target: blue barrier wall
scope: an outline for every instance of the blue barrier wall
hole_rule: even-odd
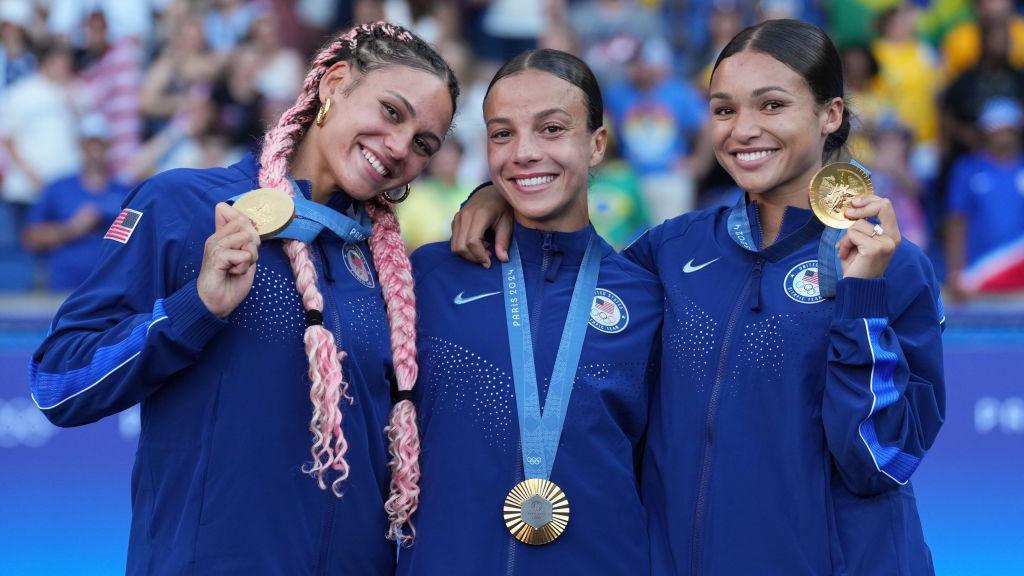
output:
[[[31,352],[43,335],[52,304],[0,306],[0,561],[0,575],[56,574],[101,575],[123,573],[130,515],[129,482],[139,425],[137,408],[77,430],[52,427],[31,403],[27,390],[27,364]],[[950,310],[945,341],[945,361],[948,395],[947,421],[936,444],[915,475],[914,482],[926,534],[940,575],[1003,575],[1024,573],[1024,379],[1021,374],[1024,357],[1024,313],[998,310]]]

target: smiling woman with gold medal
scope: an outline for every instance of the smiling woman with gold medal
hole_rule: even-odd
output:
[[[649,545],[636,468],[647,423],[649,370],[656,367],[663,294],[655,277],[616,254],[589,224],[587,198],[588,173],[603,157],[608,131],[602,126],[602,99],[595,78],[582,61],[561,51],[541,50],[523,54],[506,64],[493,79],[484,103],[490,175],[513,209],[515,220],[510,262],[487,270],[461,259],[444,243],[422,247],[412,257],[417,290],[420,375],[416,388],[422,422],[422,492],[416,517],[417,544],[401,553],[398,574],[409,575],[631,575],[648,573]]]

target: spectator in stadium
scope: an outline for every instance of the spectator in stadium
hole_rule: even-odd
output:
[[[141,145],[142,133],[142,120],[139,113],[139,99],[142,82],[143,55],[138,38],[131,36],[111,37],[107,15],[102,9],[88,12],[83,23],[85,38],[84,48],[78,55],[79,69],[74,86],[74,94],[80,109],[102,113],[109,124],[111,132],[110,149],[110,161],[116,176],[124,180],[129,180],[132,160]]]
[[[965,299],[981,294],[1024,291],[1024,157],[1021,150],[1021,135],[1024,117],[1020,103],[1012,99],[997,98],[987,102],[982,109],[978,123],[983,135],[983,147],[976,152],[961,157],[954,166],[949,182],[946,248],[947,258],[947,284],[956,298]]]
[[[917,10],[914,6],[900,4],[885,11],[878,18],[879,37],[873,42],[872,49],[879,66],[880,92],[891,105],[902,122],[911,128],[917,144],[933,142],[937,136],[938,114],[934,98],[940,88],[942,79],[934,51],[915,37]]]
[[[913,146],[913,136],[908,128],[900,122],[896,116],[890,113],[884,116],[868,130],[872,150],[871,175],[873,188],[877,196],[889,199],[894,208],[902,237],[911,241],[926,252],[930,243],[930,231],[926,217],[922,196],[925,192],[925,188],[910,165]]]
[[[983,27],[1005,26],[1008,33],[1008,45],[1007,54],[1010,64],[1016,68],[1024,68],[1024,17],[1016,13],[1013,0],[973,0],[974,15],[976,19],[965,21],[954,28],[944,37],[942,45],[942,55],[945,68],[945,77],[947,82],[952,82],[961,74],[975,65],[984,53]]]
[[[147,139],[159,132],[180,110],[187,100],[191,90],[196,87],[210,84],[221,70],[219,59],[207,48],[200,18],[194,14],[186,12],[171,20],[168,41],[160,50],[155,60],[149,66],[142,83],[140,95],[140,111],[144,120]]]
[[[415,536],[407,524],[418,502],[419,446],[411,390],[416,380],[415,307],[410,268],[390,201],[398,201],[444,140],[455,110],[459,87],[449,68],[431,47],[402,28],[381,22],[356,28],[329,41],[313,59],[299,98],[266,134],[260,151],[227,168],[165,171],[135,188],[107,236],[94,272],[62,305],[30,365],[30,385],[35,403],[51,421],[63,426],[85,425],[141,402],[141,428],[132,493],[133,513],[126,572],[154,574],[206,573],[385,576],[394,573],[395,539],[406,543]],[[288,194],[303,217],[273,242],[261,240],[252,219],[226,202],[257,188],[276,188]]]
[[[37,63],[36,58],[29,46],[28,30],[32,22],[32,7],[28,0],[0,0],[0,99],[5,89],[20,79],[30,74],[35,70]]]
[[[848,146],[853,156],[866,165],[871,165],[873,158],[873,152],[869,138],[871,131],[886,114],[892,115],[890,106],[880,91],[879,67],[870,49],[863,45],[854,44],[846,47],[840,51],[847,87],[848,99],[856,104],[858,129],[852,132],[848,141]]]
[[[943,136],[946,142],[948,163],[952,163],[961,155],[980,147],[983,141],[983,135],[976,124],[984,104],[994,98],[1010,98],[1020,103],[1024,102],[1024,71],[1012,64],[1010,58],[1011,24],[1005,20],[997,21],[984,20],[979,24],[981,47],[980,56],[976,64],[959,75],[944,93],[941,102],[942,106]]]
[[[232,51],[248,34],[251,26],[260,11],[258,3],[244,0],[213,0],[212,5],[204,20],[204,27],[207,43],[213,51],[219,54],[226,54]]]
[[[647,39],[665,39],[664,26],[654,11],[637,0],[586,0],[572,4],[568,17],[570,27],[576,37],[578,52],[590,66],[603,84],[625,80],[629,61],[637,52],[639,46]]]
[[[67,47],[57,44],[50,44],[39,49],[40,66],[38,71],[23,78],[7,90],[0,105],[0,138],[6,150],[7,162],[2,185],[2,199],[13,207],[19,228],[26,210],[37,198],[43,187],[55,179],[77,171],[80,165],[79,145],[77,135],[77,118],[70,87],[72,76],[72,53]]]
[[[624,156],[639,178],[644,196],[656,223],[695,208],[695,172],[703,173],[707,166],[694,166],[694,148],[709,149],[699,144],[707,140],[699,137],[707,121],[706,109],[699,94],[694,88],[674,77],[671,52],[666,42],[660,38],[653,38],[636,45],[634,55],[629,59],[627,79],[607,84],[605,100]],[[711,158],[710,152],[697,156],[697,163],[706,165]]]
[[[23,243],[31,251],[45,253],[46,287],[50,290],[64,292],[76,289],[94,269],[102,251],[104,231],[118,215],[129,188],[114,179],[109,160],[110,129],[105,119],[96,113],[87,116],[82,120],[79,130],[82,153],[82,167],[79,173],[59,179],[47,186],[35,204],[30,208],[23,236]]]

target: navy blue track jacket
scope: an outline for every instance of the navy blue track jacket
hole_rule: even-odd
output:
[[[786,212],[778,242],[756,254],[743,250],[726,231],[726,208],[685,214],[651,230],[625,251],[627,256],[660,276],[666,295],[661,381],[654,394],[643,468],[643,496],[650,516],[653,573],[659,575],[917,575],[934,573],[924,539],[909,478],[935,438],[944,418],[940,293],[929,262],[917,247],[903,240],[882,279],[840,279],[835,299],[823,299],[818,289],[818,240],[822,228],[808,211],[790,207]],[[751,223],[757,223],[756,204],[748,205]]]
[[[448,242],[424,246],[412,256],[417,289],[420,375],[416,389],[420,408],[422,441],[422,492],[416,516],[417,540],[413,547],[400,551],[399,575],[632,575],[648,573],[649,546],[646,515],[640,500],[637,464],[647,423],[649,383],[657,366],[657,351],[663,307],[661,286],[655,277],[619,255],[601,239],[602,261],[588,328],[551,477],[568,495],[571,515],[565,534],[549,544],[534,547],[515,540],[503,523],[502,505],[509,490],[523,478],[518,419],[506,326],[501,266],[485,269],[450,253]],[[573,288],[592,227],[571,233],[546,233],[516,225],[514,230],[523,264],[542,406],[545,399]]]
[[[310,246],[325,301],[324,321],[348,356],[342,365],[354,403],[341,405],[350,471],[339,499],[300,469],[311,460],[309,380],[303,342],[304,316],[288,260],[279,241],[263,242],[252,292],[224,322],[212,315],[197,296],[196,283],[206,238],[214,231],[214,204],[258,187],[256,161],[250,156],[226,169],[166,171],[142,184],[126,199],[127,217],[110,233],[92,276],[61,306],[49,335],[32,357],[31,383],[34,400],[52,422],[64,427],[90,423],[141,402],[142,427],[132,478],[132,520],[127,569],[128,574],[377,575],[394,571],[394,545],[386,539],[387,521],[383,506],[389,485],[385,428],[390,407],[387,372],[392,364],[384,303],[366,243],[346,244],[327,230]],[[350,202],[338,192],[328,206],[344,211]]]

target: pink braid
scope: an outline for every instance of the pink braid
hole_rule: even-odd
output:
[[[339,402],[342,397],[352,402],[340,367],[346,353],[338,351],[333,333],[320,324],[306,327],[303,338],[309,365],[310,399],[313,407],[309,428],[314,437],[311,448],[312,464],[303,467],[304,471],[316,477],[321,490],[326,488],[325,476],[329,469],[339,473],[331,484],[332,491],[340,496],[340,484],[347,478],[349,467],[345,457],[348,446],[341,429],[342,417]],[[275,187],[295,193],[287,180],[289,160],[312,120],[319,102],[317,94],[320,81],[328,69],[328,65],[346,45],[340,38],[318,54],[305,80],[302,93],[295,104],[283,114],[276,127],[266,135],[261,155],[260,186]],[[305,310],[323,311],[323,297],[319,290],[316,272],[309,254],[308,246],[300,242],[289,240],[283,245],[296,279],[296,288],[300,295]]]
[[[416,358],[416,310],[411,267],[401,236],[398,222],[391,208],[381,203],[370,203],[367,207],[373,223],[373,231],[369,242],[385,300],[390,328],[394,369],[399,390],[410,390],[414,387],[418,373]],[[419,465],[420,445],[415,406],[410,400],[402,400],[393,406],[389,425],[385,430],[388,435],[392,459],[390,463],[391,473],[390,496],[385,505],[390,524],[388,536],[408,546],[415,538],[415,529],[410,520],[418,505],[420,469]],[[403,534],[402,527],[409,523],[411,534]]]

